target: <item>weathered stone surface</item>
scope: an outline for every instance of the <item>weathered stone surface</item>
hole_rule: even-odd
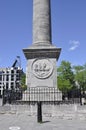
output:
[[[51,27],[51,11],[50,0],[33,0],[33,41],[32,45],[28,48],[27,49],[23,49],[23,51],[27,60],[26,77],[26,83],[29,90],[29,87],[53,87],[57,88],[57,69],[56,62],[58,59],[60,54],[61,48],[56,48],[56,47],[52,45]]]
[[[44,71],[42,67],[41,69],[43,70],[38,70],[39,72],[38,71],[39,75],[37,78],[35,71],[33,69],[33,64],[37,59],[32,59],[28,60],[28,64],[27,67],[28,65],[27,70],[27,83],[29,87],[56,87],[57,85],[57,81],[56,83],[57,79],[56,81],[57,76],[56,78],[57,74],[56,67],[56,59],[54,58],[48,59],[50,58],[45,59],[47,58],[43,58],[42,61],[39,62],[42,62],[43,60],[47,60],[51,63],[52,67],[52,70],[51,71],[46,73],[45,70]],[[42,77],[44,76],[40,74],[44,74],[46,76]],[[48,74],[48,75],[45,74],[49,73]],[[41,65],[41,63],[39,64]],[[38,59],[39,60],[41,59]],[[49,77],[46,77],[47,76]]]
[[[51,44],[51,38],[52,40],[51,33],[51,17],[50,4],[50,0],[33,0],[33,44]]]
[[[67,104],[60,105],[44,104],[42,106],[42,113],[43,117],[50,117],[48,118],[53,117],[56,119],[75,120],[86,121],[86,106],[82,105],[84,106],[81,106],[76,104],[65,105]],[[1,107],[0,105],[0,118],[2,114],[7,114],[8,117],[8,114],[11,114],[11,116],[15,114],[19,115],[24,113],[25,116],[26,112],[28,116],[37,116],[37,104],[32,105],[33,104],[29,105],[13,105],[5,106]],[[76,105],[77,109],[76,111],[75,109],[75,105]]]
[[[31,103],[32,101],[36,103],[39,101],[41,101],[49,103],[57,102],[57,103],[61,100],[62,96],[62,93],[61,92],[56,89],[58,88],[52,87],[46,87],[40,86],[42,87],[36,87],[32,88],[34,87],[29,87],[28,90],[23,93],[22,100],[20,102],[26,103],[25,102]]]

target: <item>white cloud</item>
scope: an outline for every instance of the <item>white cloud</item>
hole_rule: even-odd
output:
[[[69,41],[69,43],[71,46],[69,49],[69,51],[73,51],[77,48],[79,47],[80,43],[79,41],[71,40],[73,41]]]

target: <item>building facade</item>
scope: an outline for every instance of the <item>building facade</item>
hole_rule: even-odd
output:
[[[15,90],[20,88],[21,82],[21,73],[23,72],[21,68],[19,67],[12,67],[8,68],[0,68],[0,95],[1,97],[3,93],[3,89],[9,90],[13,90],[14,89]]]

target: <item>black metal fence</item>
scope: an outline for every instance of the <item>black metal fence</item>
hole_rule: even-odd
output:
[[[4,88],[2,98],[3,105],[7,103],[11,104],[11,103],[15,101],[23,99],[22,98],[22,91],[20,90],[21,91],[17,90],[5,90]]]

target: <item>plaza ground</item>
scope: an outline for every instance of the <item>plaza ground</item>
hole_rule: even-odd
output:
[[[43,110],[42,117],[42,123],[38,123],[37,120],[37,105],[32,106],[26,105],[10,105],[8,104],[4,106],[0,106],[0,130],[33,130],[86,130],[86,106],[84,105],[81,106],[76,104],[72,104],[66,105],[68,104],[60,105],[55,105],[57,106],[50,105],[52,106],[44,105],[42,106]]]
[[[0,130],[10,130],[8,129],[18,130],[17,128],[20,128],[20,130],[86,130],[86,120],[74,119],[59,119],[55,117],[43,117],[43,122],[41,123],[37,123],[37,117],[35,116],[29,116],[28,113],[20,113],[22,114],[18,113],[15,114],[11,113],[2,114],[4,113],[0,114]],[[16,129],[12,129],[15,127]]]

